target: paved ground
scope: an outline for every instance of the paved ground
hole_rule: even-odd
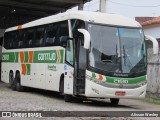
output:
[[[74,99],[72,103],[68,103],[64,102],[63,97],[63,96],[58,94],[58,93],[40,90],[34,89],[30,89],[25,92],[22,92],[12,91],[7,84],[0,82],[0,111],[160,111],[160,105],[157,105],[145,102],[144,100],[122,99],[120,101],[119,105],[115,106],[112,106],[109,101],[110,100],[105,99],[97,100],[89,100],[78,98],[79,99]],[[91,119],[98,120],[96,119],[107,120],[105,119],[110,120],[112,119],[117,120],[121,119],[122,120],[131,120],[135,119],[136,120],[138,118],[87,118],[89,117],[83,118],[73,118],[69,117],[71,118],[64,118],[68,120],[81,119],[79,120],[85,119],[89,120]],[[62,119],[60,118],[53,118],[56,119]],[[146,118],[149,120],[152,118]],[[157,118],[153,118],[155,119],[159,120]],[[50,119],[52,118],[48,118],[46,119]],[[3,119],[6,120],[4,117]],[[143,119],[142,116],[141,119]],[[88,101],[90,102],[85,102]]]

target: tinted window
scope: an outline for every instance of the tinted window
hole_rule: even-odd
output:
[[[83,36],[79,31],[78,33],[78,29],[82,28],[85,29],[85,25],[84,21],[78,20],[71,20],[72,31],[73,37],[77,39],[77,38],[79,35],[80,33],[82,37]]]
[[[59,28],[58,41],[58,45],[62,45],[65,40],[69,37],[69,30],[68,25],[68,21],[63,22],[59,23]]]
[[[45,32],[46,36],[45,41],[45,46],[52,46],[56,45],[57,29],[57,25],[51,24],[49,25],[48,25]]]
[[[4,42],[4,47],[7,49],[15,49],[17,47],[18,37],[18,31],[15,31],[11,32],[7,32],[5,33]]]
[[[4,40],[5,41],[4,46],[7,49],[27,48],[36,47],[49,46],[53,46],[62,45],[64,41],[68,38],[69,34],[68,23],[68,21],[64,21],[66,22],[61,22],[53,24],[49,24],[44,27],[44,26],[39,27],[29,28],[17,31],[7,32],[5,33]]]
[[[34,35],[34,29],[30,29],[26,30],[25,42],[26,46],[24,46],[28,48],[33,47]]]
[[[24,42],[25,38],[25,30],[20,30],[18,36],[19,37],[18,40],[18,45],[17,43],[18,47],[17,45],[18,48],[23,48],[25,44],[25,40]]]
[[[6,32],[4,36],[4,46],[7,50],[9,47],[9,42],[11,37],[11,33],[7,32]]]
[[[44,36],[44,27],[39,27],[36,29],[35,40],[35,47],[38,47],[43,46]]]

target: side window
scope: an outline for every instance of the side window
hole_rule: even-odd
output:
[[[66,54],[66,61],[72,65],[73,65],[73,59],[74,61],[73,52],[73,40],[69,40],[67,41]]]
[[[35,38],[35,43],[34,43],[36,48],[37,47],[43,46],[44,41],[43,43],[44,39],[44,27],[39,27],[36,29]]]
[[[18,45],[17,43],[18,47],[17,45],[18,48],[23,48],[25,44],[24,37],[25,39],[25,30],[20,30],[19,33]]]
[[[33,47],[34,35],[34,29],[33,28],[31,29],[26,30],[25,42],[26,46],[24,47],[29,47],[27,48]]]
[[[46,38],[45,36],[45,46],[52,46],[56,45],[57,29],[57,25],[51,24],[49,25],[47,25],[45,33]]]
[[[18,36],[17,32],[18,34],[18,31],[12,31],[14,32],[9,32],[7,36],[8,37],[7,40],[8,44],[7,42],[8,45],[7,48],[10,49],[15,49],[17,46]]]
[[[13,32],[11,32],[9,33],[8,44],[8,49],[11,49],[13,45]]]
[[[4,48],[9,49],[9,44],[11,37],[11,32],[6,32],[4,36]]]
[[[18,32],[20,31],[16,31],[14,32],[13,33],[12,45],[12,49],[16,49],[17,48],[18,36]]]
[[[60,22],[59,24],[59,28],[58,41],[58,45],[62,45],[65,39],[66,40],[69,36],[69,30],[68,25],[68,21],[64,21],[66,22]]]

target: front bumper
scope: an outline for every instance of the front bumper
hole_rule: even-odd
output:
[[[146,90],[147,84],[144,85],[140,87],[132,89],[128,89],[114,88],[110,88],[102,86],[94,82],[87,79],[86,78],[86,83],[85,96],[88,97],[106,98],[144,98],[146,94]],[[116,91],[121,91],[125,92],[125,95],[123,96],[119,96],[115,95]]]

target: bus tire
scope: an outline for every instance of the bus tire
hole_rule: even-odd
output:
[[[60,93],[62,93],[63,95],[64,91],[64,75],[61,75],[60,80],[60,84],[59,89]]]
[[[9,85],[12,89],[12,86],[14,82],[14,76],[13,71],[10,71],[9,76]]]
[[[24,88],[25,87],[21,86],[21,82],[20,75],[21,74],[17,73],[15,78],[16,84],[16,90],[19,92],[23,92],[24,90]]]
[[[16,89],[16,80],[14,79],[12,84],[11,89],[15,91]]]
[[[72,95],[64,94],[64,98],[65,102],[71,102],[72,100]]]
[[[112,105],[118,105],[119,101],[119,98],[110,98],[110,101]]]

